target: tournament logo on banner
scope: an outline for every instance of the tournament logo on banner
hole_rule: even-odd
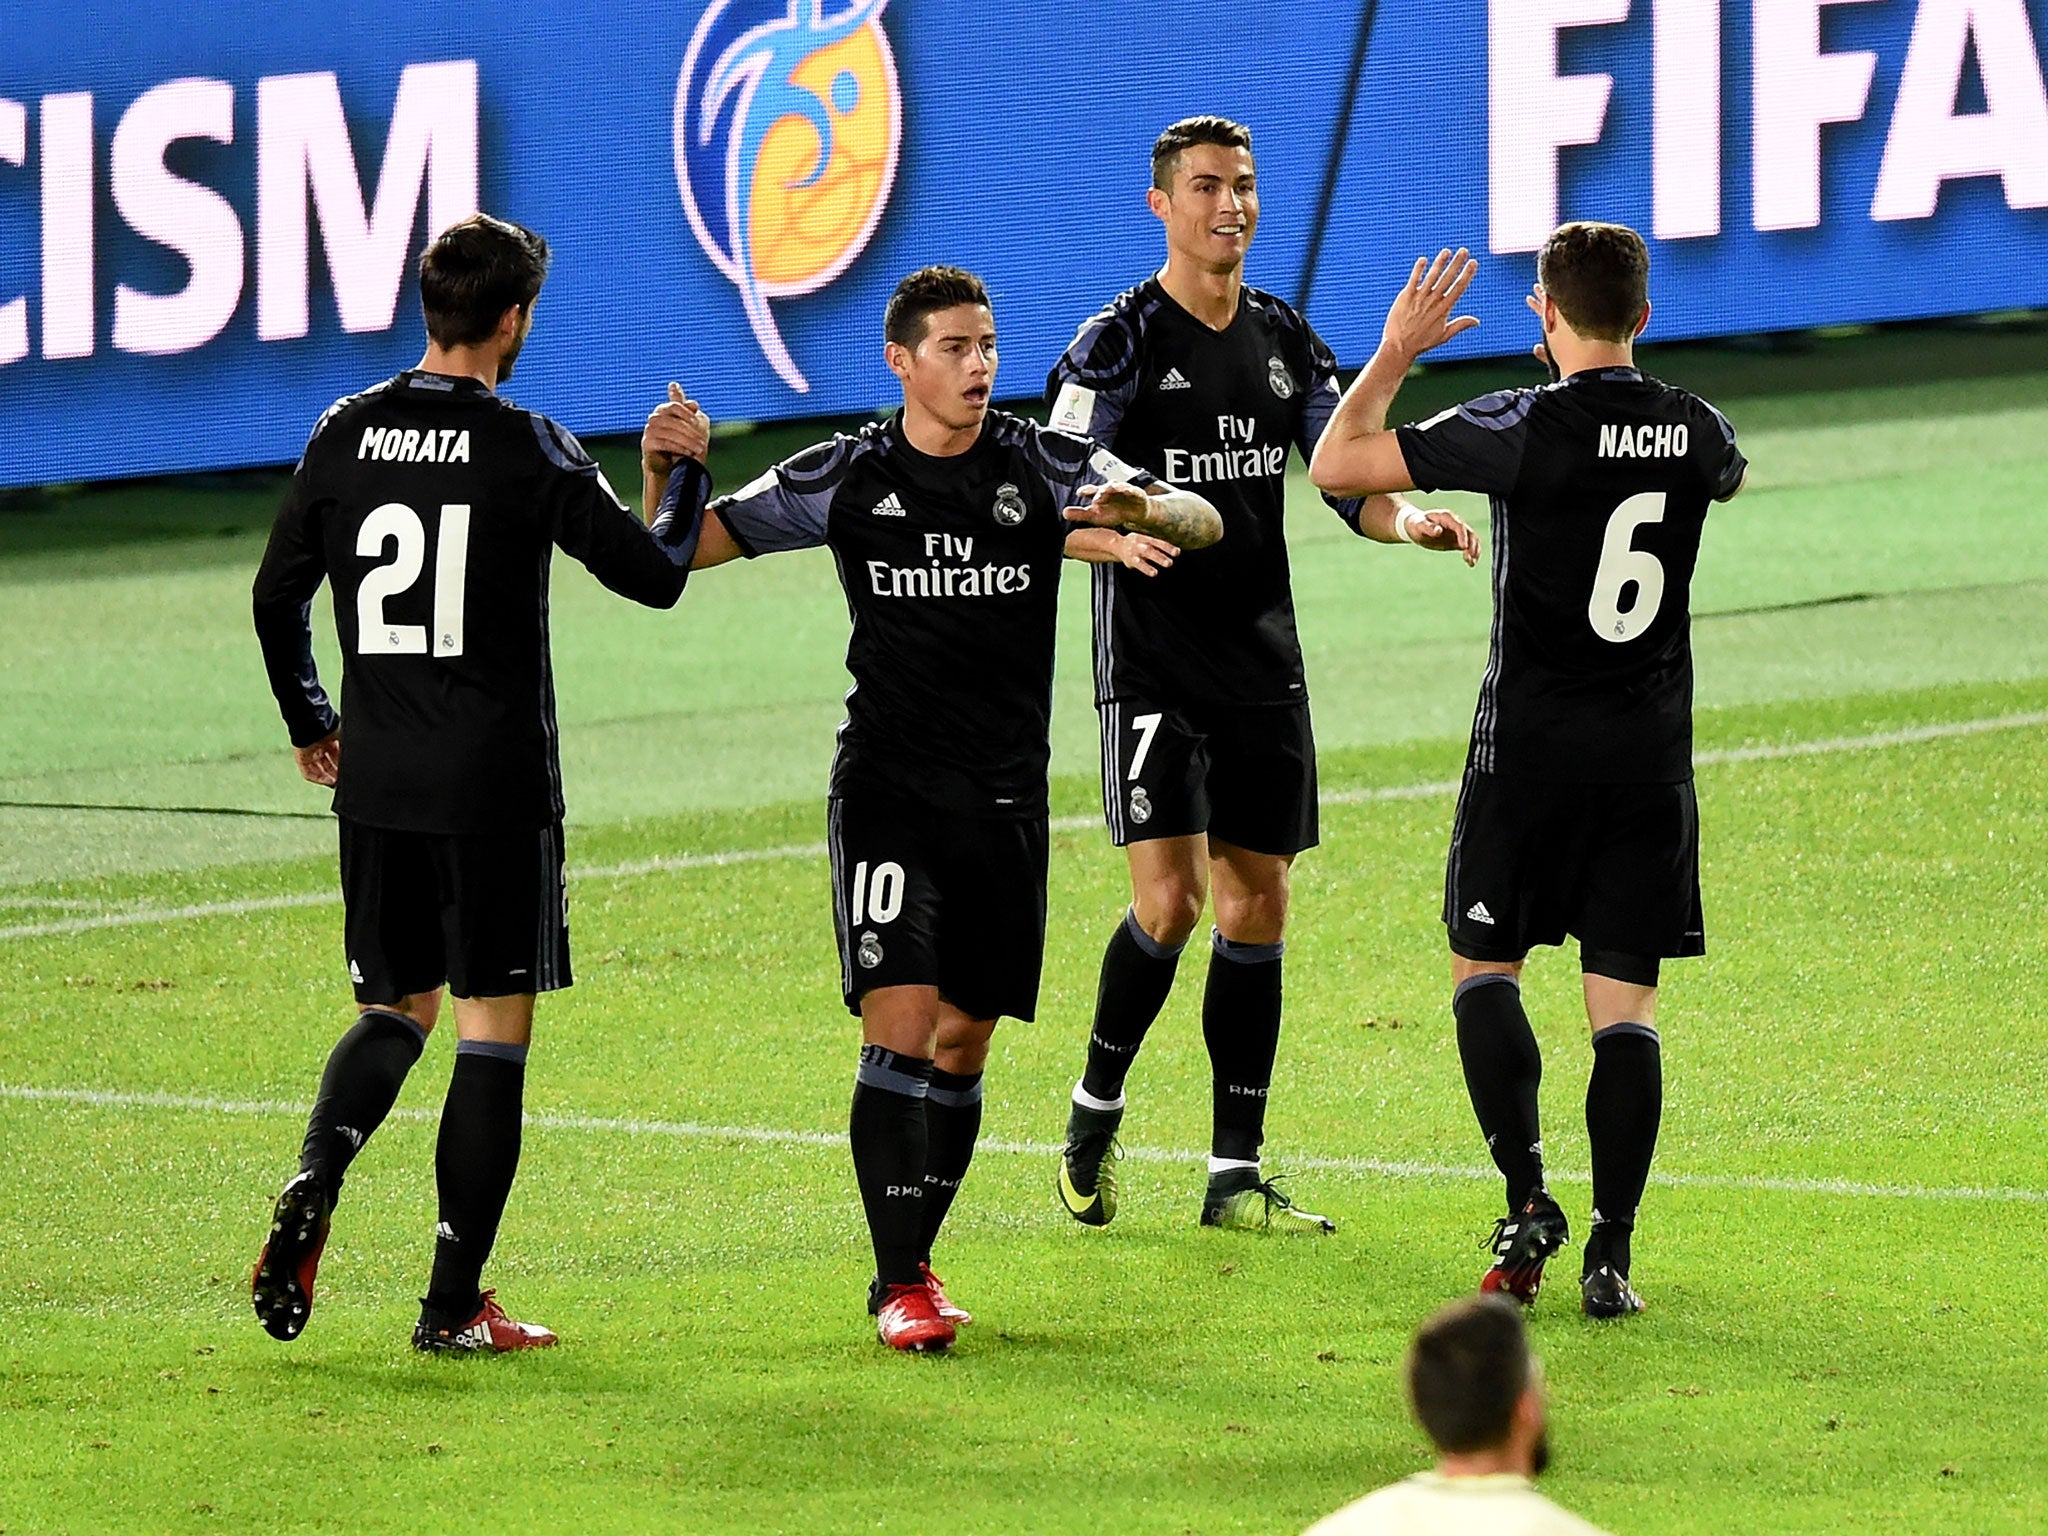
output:
[[[756,340],[776,373],[795,392],[810,389],[778,330],[769,301],[816,292],[842,274],[869,242],[888,200],[900,148],[902,105],[893,56],[879,18],[887,0],[856,0],[828,17],[825,0],[715,0],[691,37],[678,85],[674,121],[674,155],[678,183],[694,234],[713,263],[738,289]]]

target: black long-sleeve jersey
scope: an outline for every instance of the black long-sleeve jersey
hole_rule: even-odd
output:
[[[1137,697],[1168,705],[1301,703],[1307,697],[1284,532],[1285,478],[1290,444],[1309,457],[1340,400],[1334,355],[1300,315],[1278,298],[1246,284],[1232,324],[1215,332],[1174,302],[1155,277],[1119,295],[1086,322],[1047,378],[1054,427],[1096,437],[1118,456],[1208,498],[1221,513],[1226,535],[1217,547],[1185,553],[1155,578],[1106,564],[1093,572],[1096,702]],[[1356,533],[1360,502],[1332,501],[1332,505]]]
[[[853,622],[845,663],[854,680],[832,767],[831,792],[877,791],[969,815],[1026,816],[1045,812],[1058,584],[1065,537],[1077,527],[1061,516],[1083,484],[1115,479],[1148,486],[1153,477],[1116,459],[1096,442],[991,411],[973,448],[943,459],[924,454],[905,440],[898,416],[806,449],[712,506],[746,556],[824,545],[833,551]]]
[[[294,745],[309,746],[346,721],[334,810],[366,826],[455,834],[550,824],[564,816],[550,655],[548,600],[552,550],[558,545],[617,593],[649,606],[669,608],[683,591],[709,483],[651,532],[624,506],[575,437],[549,419],[500,399],[477,380],[410,371],[331,406],[316,425],[276,520],[253,590],[255,623],[271,685]],[[329,705],[313,663],[310,603],[323,579],[332,582],[343,666],[341,715]]]
[[[1503,391],[1474,399],[1396,433],[1411,477],[1420,490],[1464,489],[1491,496],[1494,614],[1489,661],[1482,681],[1467,762],[1476,771],[1558,781],[1674,783],[1691,778],[1693,672],[1689,630],[1689,589],[1709,505],[1737,492],[1748,468],[1728,420],[1704,400],[1624,367],[1585,370],[1547,387]]]

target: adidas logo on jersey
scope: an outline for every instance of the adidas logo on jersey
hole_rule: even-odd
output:
[[[896,494],[891,492],[871,509],[871,515],[879,517],[905,517],[907,513]]]
[[[1491,926],[1495,924],[1495,920],[1483,902],[1474,902],[1472,907],[1468,909],[1465,915],[1467,920]]]
[[[1192,389],[1191,382],[1177,368],[1170,368],[1168,372],[1160,381],[1158,387],[1161,391]]]

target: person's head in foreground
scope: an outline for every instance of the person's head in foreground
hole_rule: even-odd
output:
[[[1409,1407],[1437,1453],[1435,1468],[1370,1494],[1312,1526],[1310,1536],[1465,1536],[1598,1536],[1597,1530],[1536,1493],[1531,1482],[1549,1464],[1547,1401],[1541,1365],[1528,1344],[1520,1306],[1499,1296],[1484,1295],[1461,1299],[1442,1308],[1419,1328],[1406,1358],[1405,1373]]]
[[[1438,1471],[1452,1476],[1509,1473],[1532,1478],[1548,1466],[1547,1405],[1541,1368],[1528,1343],[1520,1306],[1500,1298],[1480,1295],[1455,1302],[1440,1310],[1419,1329],[1407,1356],[1405,1375],[1410,1409],[1438,1452]]]

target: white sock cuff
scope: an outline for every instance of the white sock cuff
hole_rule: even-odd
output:
[[[1260,1168],[1260,1161],[1219,1157],[1212,1154],[1208,1159],[1208,1171],[1211,1176],[1233,1170],[1246,1169],[1256,1171]]]
[[[1106,1100],[1095,1097],[1087,1092],[1081,1082],[1077,1082],[1072,1093],[1072,1102],[1080,1107],[1101,1113],[1119,1111],[1126,1107],[1126,1097],[1120,1093],[1114,1100]]]

